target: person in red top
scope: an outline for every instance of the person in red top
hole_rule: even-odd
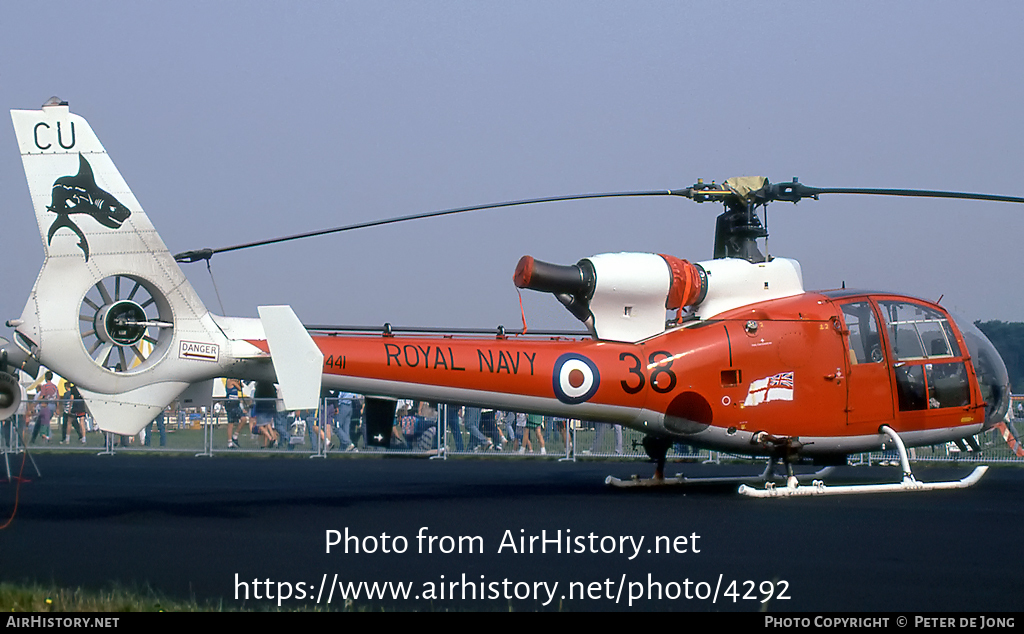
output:
[[[37,436],[41,434],[48,443],[50,440],[50,424],[58,395],[58,391],[56,386],[53,382],[53,372],[47,371],[45,375],[45,382],[40,386],[35,399],[37,401],[36,414],[36,424],[32,435],[31,442],[34,443]]]

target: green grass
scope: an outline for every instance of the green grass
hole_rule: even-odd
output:
[[[0,581],[0,612],[12,613],[77,612],[113,613],[136,612],[228,612],[307,611],[358,612],[382,609],[381,606],[355,604],[350,602],[324,608],[317,605],[312,608],[278,607],[272,601],[265,604],[226,604],[222,601],[200,603],[194,600],[186,601],[168,598],[151,589],[131,589],[118,586],[99,591],[91,591],[33,584],[18,584]]]
[[[84,612],[101,613],[156,612],[346,612],[395,611],[394,605],[347,602],[329,606],[293,606],[279,607],[273,602],[248,604],[242,603],[226,604],[222,601],[199,602],[170,599],[151,589],[133,589],[118,587],[97,591],[61,588],[36,584],[18,584],[0,581],[0,612],[12,613],[61,613]],[[497,610],[511,610],[511,606],[500,606]]]
[[[0,584],[0,610],[7,612],[143,612],[178,611],[194,612],[199,611],[223,610],[223,606],[211,604],[202,605],[193,601],[187,602],[172,600],[162,597],[153,591],[137,591],[119,588],[96,592],[35,585],[23,585],[4,582]]]

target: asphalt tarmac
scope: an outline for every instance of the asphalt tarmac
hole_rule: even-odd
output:
[[[732,486],[615,490],[603,485],[605,475],[649,474],[652,465],[634,462],[558,462],[554,460],[465,459],[233,457],[204,458],[138,455],[38,454],[42,479],[27,470],[13,524],[0,532],[0,580],[99,589],[120,586],[151,589],[168,596],[241,607],[270,602],[288,608],[341,608],[343,592],[360,592],[356,605],[383,605],[389,609],[482,610],[620,610],[883,612],[957,611],[979,613],[1024,610],[1018,536],[1023,523],[1024,468],[993,468],[972,490],[768,500],[741,498]],[[667,474],[708,475],[757,472],[758,467],[668,464]],[[861,467],[840,469],[837,480],[897,481],[898,468]],[[916,467],[921,480],[955,479],[968,474],[969,466]],[[14,484],[0,483],[0,524],[10,516],[14,502]],[[385,593],[368,600],[367,590]]]

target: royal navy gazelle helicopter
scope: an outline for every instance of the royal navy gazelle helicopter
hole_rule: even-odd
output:
[[[258,319],[218,316],[207,310],[178,265],[244,246],[171,255],[87,122],[57,98],[37,110],[13,110],[12,116],[44,248],[45,261],[21,318],[8,321],[16,340],[0,349],[0,364],[33,372],[42,364],[77,384],[100,428],[119,434],[135,434],[192,384],[218,377],[277,382],[288,409],[316,408],[321,386],[366,394],[369,426],[390,433],[395,397],[464,404],[621,424],[645,433],[644,447],[657,464],[653,480],[611,481],[622,486],[664,482],[665,453],[674,442],[768,458],[767,481],[779,461],[789,469],[786,487],[740,488],[756,495],[794,495],[959,487],[976,483],[985,467],[955,482],[918,482],[911,473],[905,447],[958,441],[1003,423],[1010,400],[1006,368],[992,344],[971,323],[959,322],[936,303],[896,294],[853,290],[805,292],[796,260],[764,257],[755,241],[768,235],[755,210],[773,201],[795,202],[828,193],[950,197],[1024,203],[1022,198],[948,192],[810,188],[795,181],[773,185],[763,178],[742,178],[665,191],[594,194],[519,201],[407,216],[371,225],[494,207],[582,198],[665,195],[722,203],[712,260],[695,262],[653,253],[609,253],[558,266],[523,256],[514,273],[515,286],[553,294],[587,329],[578,336],[404,332],[388,327],[373,332],[341,333],[303,325],[289,306],[260,306]],[[849,454],[876,450],[887,443],[899,449],[904,475],[900,483],[846,487],[800,486],[790,467],[795,463],[842,464]],[[0,418],[9,416],[19,399],[9,376],[0,372]]]

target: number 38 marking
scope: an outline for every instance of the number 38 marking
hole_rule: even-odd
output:
[[[673,363],[672,356],[668,351],[653,351],[648,357],[648,367],[654,366],[649,377],[652,389],[659,393],[667,393],[673,390],[677,383],[677,378],[671,367]],[[620,354],[620,360],[633,362],[628,372],[636,377],[635,385],[630,385],[630,381],[624,380],[620,382],[624,391],[629,394],[635,394],[641,391],[646,385],[648,378],[644,373],[644,367],[639,357],[631,353],[625,352]],[[667,383],[663,380],[659,380],[663,375],[667,377]],[[667,363],[663,361],[659,364],[659,359],[668,359]]]

